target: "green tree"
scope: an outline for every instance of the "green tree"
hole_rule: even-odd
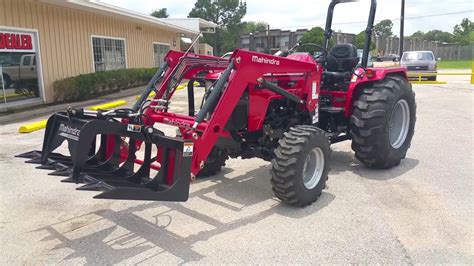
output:
[[[322,46],[324,46],[324,30],[320,27],[314,27],[309,31],[305,33],[299,41],[301,44],[312,43]],[[314,52],[321,52],[320,48],[308,46],[304,46],[297,50],[301,51],[310,52],[308,53],[314,54]],[[331,38],[329,46],[331,47],[334,43],[332,39]]]
[[[364,49],[364,47],[366,35],[365,31],[362,31],[356,35],[353,44],[359,49]],[[371,41],[370,50],[374,50],[376,47],[376,45],[373,39]]]
[[[423,40],[425,35],[425,33],[421,31],[418,31],[414,33],[409,37],[416,40]]]
[[[424,34],[424,36],[423,40],[430,41],[448,42],[452,42],[453,40],[453,36],[452,34],[448,32],[444,32],[439,30],[431,30]]]
[[[474,26],[472,22],[467,18],[464,18],[461,23],[455,26],[453,32],[454,37],[453,38],[455,41],[463,45],[467,45],[471,43],[472,43],[472,33],[474,30]]]
[[[392,29],[393,27],[393,23],[390,19],[386,19],[381,21],[374,26],[374,30],[377,35],[383,37],[392,37],[393,35]]]
[[[215,54],[220,54],[224,51],[233,50],[237,44],[242,25],[241,19],[245,16],[247,8],[246,3],[238,0],[197,0],[194,6],[187,17],[193,17],[200,18],[211,21],[219,25],[219,27],[214,34],[205,34],[204,38],[204,42],[208,43],[213,46],[215,50]]]
[[[262,32],[266,31],[268,27],[268,23],[261,21],[259,22],[249,21],[243,23],[244,25],[241,34],[247,34],[251,32]]]
[[[150,15],[157,18],[168,18],[169,16],[169,14],[167,12],[167,8],[162,8],[160,9],[154,10]]]

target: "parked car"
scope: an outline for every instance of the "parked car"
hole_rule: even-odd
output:
[[[361,65],[362,61],[363,53],[363,49],[357,49],[357,53],[359,58],[359,63],[357,64]],[[369,52],[368,59],[367,67],[371,67],[375,66],[373,64],[373,59],[371,54]]]
[[[388,54],[381,56],[377,56],[377,62],[384,62],[388,61],[397,62],[399,61],[399,56],[395,54]]]
[[[228,52],[224,54],[221,58],[228,59],[230,58],[233,53],[234,52]]]
[[[19,63],[14,63],[2,62],[3,80],[5,84],[5,88],[9,87],[13,84],[22,81],[26,81],[35,80],[39,77],[37,76],[36,61],[36,54],[25,54],[20,57]]]
[[[437,74],[437,62],[434,55],[432,51],[411,51],[409,52],[404,52],[400,64],[401,66],[406,68],[410,73],[419,74]],[[436,75],[422,75],[422,79],[428,79],[426,80],[436,81]]]

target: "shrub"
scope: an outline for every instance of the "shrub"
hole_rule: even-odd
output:
[[[55,81],[53,84],[55,95],[55,101],[75,101],[88,99],[107,94],[147,84],[156,71],[156,68],[139,68],[135,69],[125,69],[99,72],[81,75],[75,77],[71,77]]]

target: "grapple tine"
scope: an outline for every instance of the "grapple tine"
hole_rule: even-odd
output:
[[[96,182],[92,182],[77,188],[76,189],[76,190],[93,191],[102,191],[107,190],[105,186],[104,186],[102,181],[94,181]]]
[[[41,164],[42,162],[41,163],[41,158],[35,158],[33,159],[32,159],[25,161],[25,163],[36,164]]]
[[[63,169],[57,170],[50,173],[48,173],[48,175],[55,176],[59,176],[68,177],[70,174],[71,170],[69,168],[65,168]]]
[[[56,170],[56,168],[54,164],[45,164],[35,167],[35,169],[50,170]]]
[[[69,177],[65,179],[60,180],[62,181],[60,182],[67,183],[75,183],[77,184],[86,183],[86,181],[81,179]]]
[[[32,151],[16,155],[15,156],[15,157],[22,158],[32,159],[36,158],[40,158],[41,156],[41,151],[35,150],[33,151]]]

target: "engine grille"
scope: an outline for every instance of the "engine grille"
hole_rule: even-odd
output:
[[[428,70],[428,66],[408,66],[407,69],[410,70],[416,71],[421,70]]]

